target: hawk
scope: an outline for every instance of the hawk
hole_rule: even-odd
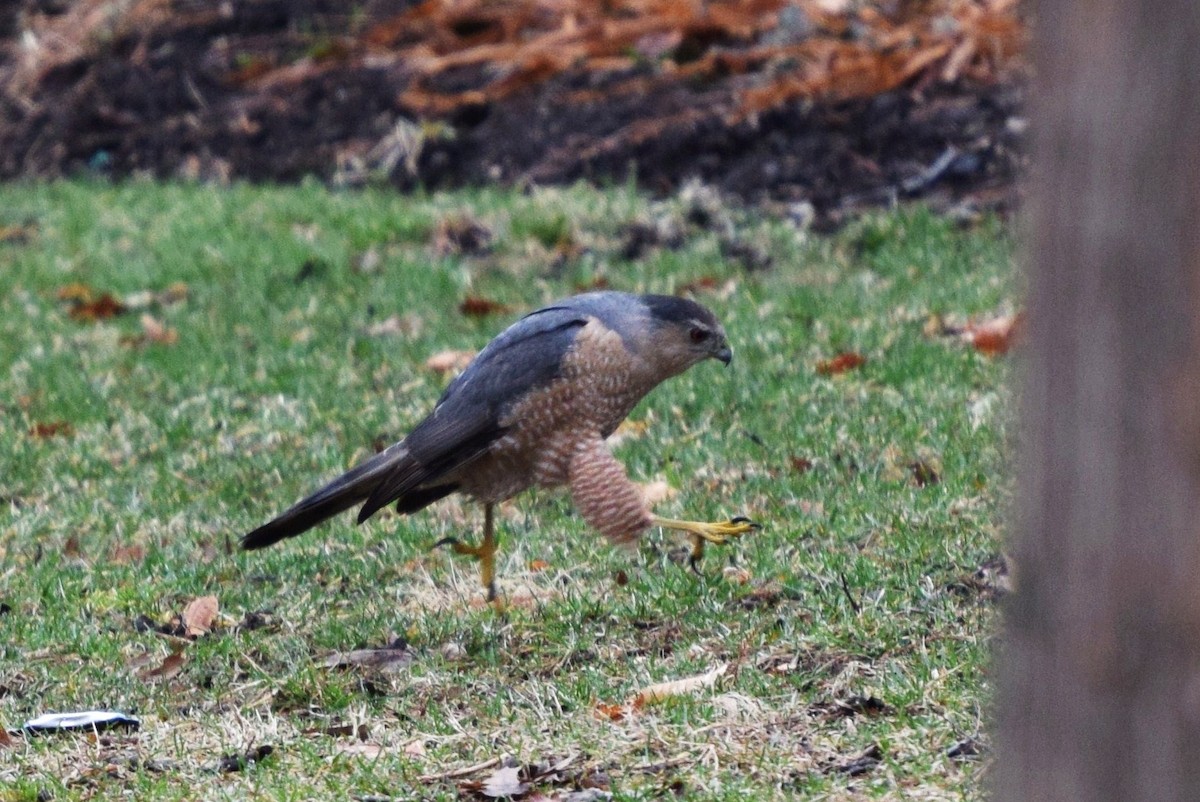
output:
[[[660,518],[649,511],[641,493],[604,442],[640,400],[658,384],[710,358],[728,365],[733,357],[725,331],[711,311],[695,301],[675,296],[595,292],[569,297],[529,313],[494,338],[448,386],[432,410],[402,441],[371,457],[242,538],[242,547],[255,550],[304,532],[331,517],[359,504],[358,524],[391,503],[402,516],[413,513],[453,493],[462,492],[484,505],[483,541],[476,547],[449,537],[437,543],[478,559],[489,601],[496,601],[494,506],[531,487],[568,487],[576,508],[588,524],[615,543],[629,544],[653,526],[685,531],[692,540],[691,566],[696,567],[707,543],[720,544],[758,527],[746,517],[711,523]]]

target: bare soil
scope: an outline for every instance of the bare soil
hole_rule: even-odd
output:
[[[995,43],[1022,27],[1007,2],[932,0],[886,14],[873,6],[827,15],[814,4],[763,0],[739,6],[737,19],[687,16],[676,5],[648,2],[646,13],[609,16],[583,1],[575,18],[527,1],[451,15],[440,4],[382,0],[351,6],[330,0],[237,0],[220,4],[184,0],[24,0],[0,15],[0,179],[90,174],[288,182],[311,176],[346,186],[372,182],[434,189],[497,182],[514,185],[633,181],[655,193],[668,193],[696,178],[746,202],[772,205],[832,225],[859,209],[913,198],[964,211],[1011,209],[1024,156],[1022,55]]]

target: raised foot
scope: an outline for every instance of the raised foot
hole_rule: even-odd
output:
[[[703,559],[706,542],[721,546],[730,540],[762,528],[759,524],[743,516],[738,516],[724,522],[708,522],[686,521],[661,518],[653,516],[652,525],[687,532],[692,544],[692,551],[689,557],[689,566],[699,574],[698,564]]]

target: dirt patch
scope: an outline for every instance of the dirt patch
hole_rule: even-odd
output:
[[[287,182],[312,174],[339,185],[387,182],[403,188],[634,180],[655,193],[670,193],[690,179],[700,179],[746,201],[785,204],[793,213],[833,222],[854,209],[918,197],[940,204],[1006,209],[1023,160],[1023,23],[1006,0],[929,0],[919,3],[757,2],[699,5],[647,1],[636,9],[596,2],[424,3],[379,0],[351,7],[329,1],[27,0],[1,20],[0,103],[0,178],[88,173]]]

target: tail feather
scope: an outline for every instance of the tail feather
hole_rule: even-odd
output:
[[[384,478],[394,471],[410,467],[405,464],[414,461],[402,443],[393,446],[362,463],[296,504],[274,519],[243,536],[241,546],[248,550],[259,549],[304,532],[329,518],[366,500]]]

